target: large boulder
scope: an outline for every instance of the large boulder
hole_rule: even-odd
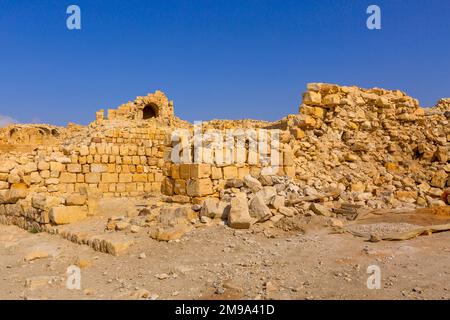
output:
[[[228,224],[231,228],[238,229],[246,229],[250,227],[252,219],[249,213],[248,203],[247,201],[246,194],[241,192],[236,194],[236,196],[231,199],[231,203],[228,218]]]

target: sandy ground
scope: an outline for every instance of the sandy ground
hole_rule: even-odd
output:
[[[145,231],[127,235],[137,241],[127,252],[117,257],[95,251],[86,246],[74,244],[58,236],[44,233],[33,234],[13,226],[0,225],[0,299],[256,299],[450,299],[450,232],[439,233],[410,240],[394,242],[384,241],[372,243],[348,234],[330,234],[329,229],[324,228],[284,233],[273,238],[255,230],[238,231],[219,225],[195,229],[179,241],[171,242],[159,242],[150,238]],[[69,290],[66,286],[67,268],[80,260],[85,263],[81,271],[81,290]],[[381,289],[367,289],[367,268],[372,265],[379,266],[381,273]],[[45,251],[50,256],[30,261],[24,260],[29,253]]]

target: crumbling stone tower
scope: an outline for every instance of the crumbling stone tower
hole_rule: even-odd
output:
[[[124,104],[115,109],[108,109],[106,120],[133,120],[138,121],[154,119],[163,124],[169,124],[174,117],[173,101],[169,101],[166,95],[161,91],[158,90],[153,93],[151,93],[146,96],[139,96],[133,101]],[[105,119],[104,110],[102,109],[96,113],[96,120],[100,122]]]

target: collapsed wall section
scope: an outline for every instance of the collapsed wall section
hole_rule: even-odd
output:
[[[175,200],[185,202],[192,201],[200,203],[207,196],[219,197],[220,192],[230,180],[242,179],[248,175],[256,177],[260,175],[274,175],[295,177],[293,153],[288,145],[280,142],[279,132],[275,130],[255,129],[249,129],[243,130],[239,128],[225,130],[219,129],[206,129],[208,125],[194,132],[185,130],[183,135],[173,134],[171,156],[172,161],[163,184],[163,193],[170,196],[176,195]],[[199,133],[195,132],[203,130]]]

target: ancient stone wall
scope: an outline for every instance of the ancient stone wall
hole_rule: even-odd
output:
[[[0,157],[0,222],[16,224],[25,228],[32,226],[36,229],[48,227],[52,224],[65,224],[84,218],[89,214],[94,214],[95,202],[90,202],[90,198],[107,197],[132,197],[141,196],[146,193],[160,193],[163,176],[164,159],[168,138],[168,130],[151,124],[145,127],[131,123],[122,127],[111,126],[107,121],[100,125],[92,125],[89,131],[57,144],[59,145],[35,146],[31,152],[3,152]]]
[[[202,138],[200,148],[193,139],[196,128],[191,124],[178,119],[173,114],[173,104],[159,91],[111,110],[105,119],[103,112],[97,112],[96,120],[88,126],[63,129],[34,137],[33,132],[43,126],[22,127],[12,135],[9,127],[0,137],[0,221],[38,230],[83,219],[94,213],[99,197],[136,197],[163,192],[169,201],[201,203],[208,197],[224,199],[223,192],[246,190],[254,183],[252,177],[264,180],[264,176],[282,176],[295,182],[291,194],[307,196],[329,190],[339,190],[339,201],[375,208],[402,206],[429,206],[442,204],[441,196],[450,183],[449,145],[450,133],[448,99],[442,99],[435,108],[427,110],[420,107],[418,101],[397,90],[369,89],[315,83],[309,84],[297,114],[293,114],[273,123],[249,120],[217,120],[206,122],[200,130],[212,130],[226,138],[229,129],[250,130],[250,134],[244,139],[238,134],[232,137],[232,144],[217,148],[207,136]],[[174,135],[181,128],[189,133],[188,146],[190,153],[186,159],[173,157],[182,140],[174,140]],[[263,156],[252,147],[258,140],[263,129],[268,132],[267,149]],[[237,150],[228,161],[217,161],[219,153],[227,160],[226,154]],[[22,145],[26,141],[31,149],[24,150],[8,147]],[[278,160],[273,163],[272,154],[279,154]],[[271,135],[277,129],[277,137]]]

